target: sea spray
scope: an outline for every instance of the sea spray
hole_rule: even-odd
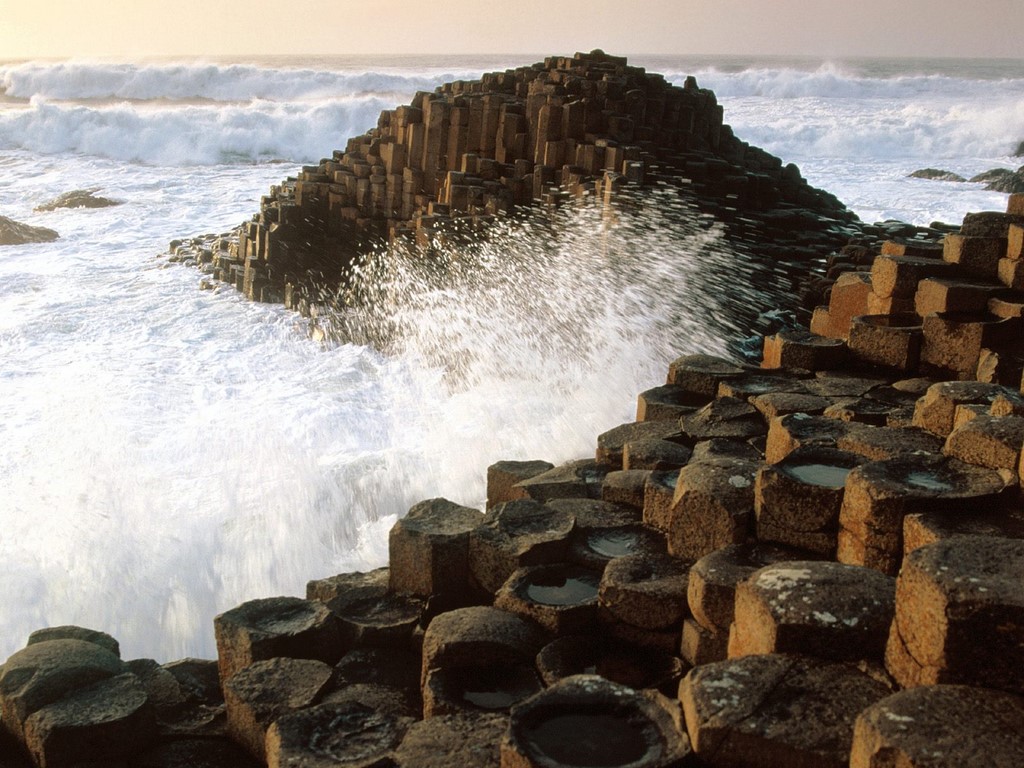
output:
[[[6,653],[37,627],[67,623],[90,625],[118,636],[128,656],[213,656],[212,617],[249,598],[302,593],[308,579],[385,564],[388,528],[417,500],[439,496],[481,507],[486,466],[499,459],[545,458],[555,463],[593,454],[597,434],[634,417],[636,393],[663,382],[667,363],[678,353],[725,350],[728,287],[750,283],[717,229],[669,200],[607,218],[597,206],[568,207],[551,218],[508,220],[482,237],[432,249],[432,262],[401,248],[366,260],[363,305],[336,317],[331,344],[310,342],[304,321],[284,309],[245,302],[231,289],[203,293],[178,282],[184,268],[151,273],[129,304],[167,296],[139,324],[110,324],[100,303],[85,297],[37,328],[59,359],[33,392],[49,413],[8,449],[4,488],[9,504],[0,554],[8,567],[0,577],[0,591],[19,597],[0,606]],[[53,343],[56,332],[75,342],[64,350]]]

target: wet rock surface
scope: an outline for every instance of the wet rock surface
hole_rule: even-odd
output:
[[[42,243],[54,241],[59,238],[59,234],[50,228],[32,226],[15,221],[6,217],[0,216],[0,245],[18,245],[30,243]]]
[[[122,205],[120,201],[96,195],[97,189],[83,189],[70,191],[36,207],[36,211],[41,212],[52,211],[60,209],[87,208],[94,209]]]

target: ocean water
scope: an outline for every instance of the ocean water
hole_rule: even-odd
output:
[[[556,231],[537,223],[506,229],[472,251],[474,269],[441,284],[398,257],[377,290],[378,305],[359,322],[387,324],[395,341],[384,350],[353,343],[319,344],[310,340],[303,320],[279,307],[244,302],[231,289],[200,290],[198,272],[166,261],[167,241],[177,237],[227,230],[251,216],[268,187],[373,126],[379,113],[443,82],[531,62],[509,57],[0,62],[0,215],[61,232],[56,243],[0,247],[0,657],[17,650],[35,628],[72,623],[108,631],[120,640],[126,657],[213,657],[212,616],[249,598],[303,593],[306,580],[385,563],[390,525],[419,499],[439,496],[482,507],[486,465],[500,459],[566,460],[592,454],[597,434],[633,417],[637,392],[662,382],[666,363],[683,352],[723,350],[728,339],[706,330],[705,319],[717,310],[706,289],[716,274],[728,275],[729,251],[716,232],[693,227],[676,211],[651,208],[606,226],[587,210],[566,214]],[[971,185],[906,179],[914,169],[933,165],[967,175],[1024,162],[1010,154],[1024,137],[1024,62],[643,57],[632,60],[679,83],[689,73],[715,91],[737,136],[799,165],[810,182],[834,192],[865,220],[958,221],[967,211],[1003,209],[1006,197]],[[108,209],[35,212],[34,208],[64,192],[84,187],[124,203]]]

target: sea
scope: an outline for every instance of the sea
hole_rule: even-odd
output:
[[[119,639],[125,658],[215,657],[212,617],[248,599],[303,594],[307,580],[386,564],[388,530],[416,501],[439,497],[482,509],[487,465],[502,459],[563,461],[593,455],[597,434],[634,418],[637,393],[662,383],[669,360],[698,350],[721,354],[743,329],[710,322],[709,285],[729,286],[733,255],[716,227],[698,227],[656,206],[612,224],[584,208],[564,213],[557,227],[510,223],[473,252],[476,271],[450,280],[425,279],[407,260],[385,274],[364,324],[386,324],[388,344],[372,344],[367,333],[325,342],[311,335],[308,321],[279,306],[247,302],[228,286],[202,291],[199,271],[167,259],[171,239],[228,231],[251,217],[268,188],[374,126],[378,114],[444,82],[533,63],[544,56],[327,57],[0,61],[0,215],[61,233],[53,243],[0,247],[0,661],[21,647],[34,629],[71,623],[107,632]],[[1024,163],[1014,152],[1024,137],[1024,61],[637,56],[629,60],[680,85],[688,74],[715,92],[737,136],[799,166],[809,182],[834,193],[865,221],[958,222],[969,211],[1005,210],[1006,196],[973,184],[907,178],[917,168],[937,167],[967,176]],[[83,188],[122,203],[103,209],[34,210],[62,193]]]

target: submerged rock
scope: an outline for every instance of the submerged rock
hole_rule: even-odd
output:
[[[95,196],[96,189],[86,189],[84,190],[75,190],[62,194],[51,200],[36,207],[36,212],[45,212],[65,208],[101,208],[122,205],[121,201]]]
[[[931,168],[926,168],[917,170],[909,174],[909,178],[916,178],[941,181],[962,182],[967,181],[964,177],[958,174],[946,170]]]
[[[36,227],[20,223],[0,215],[0,245],[17,245],[29,243],[35,243],[50,242],[59,238],[59,234],[55,231],[44,227]]]

